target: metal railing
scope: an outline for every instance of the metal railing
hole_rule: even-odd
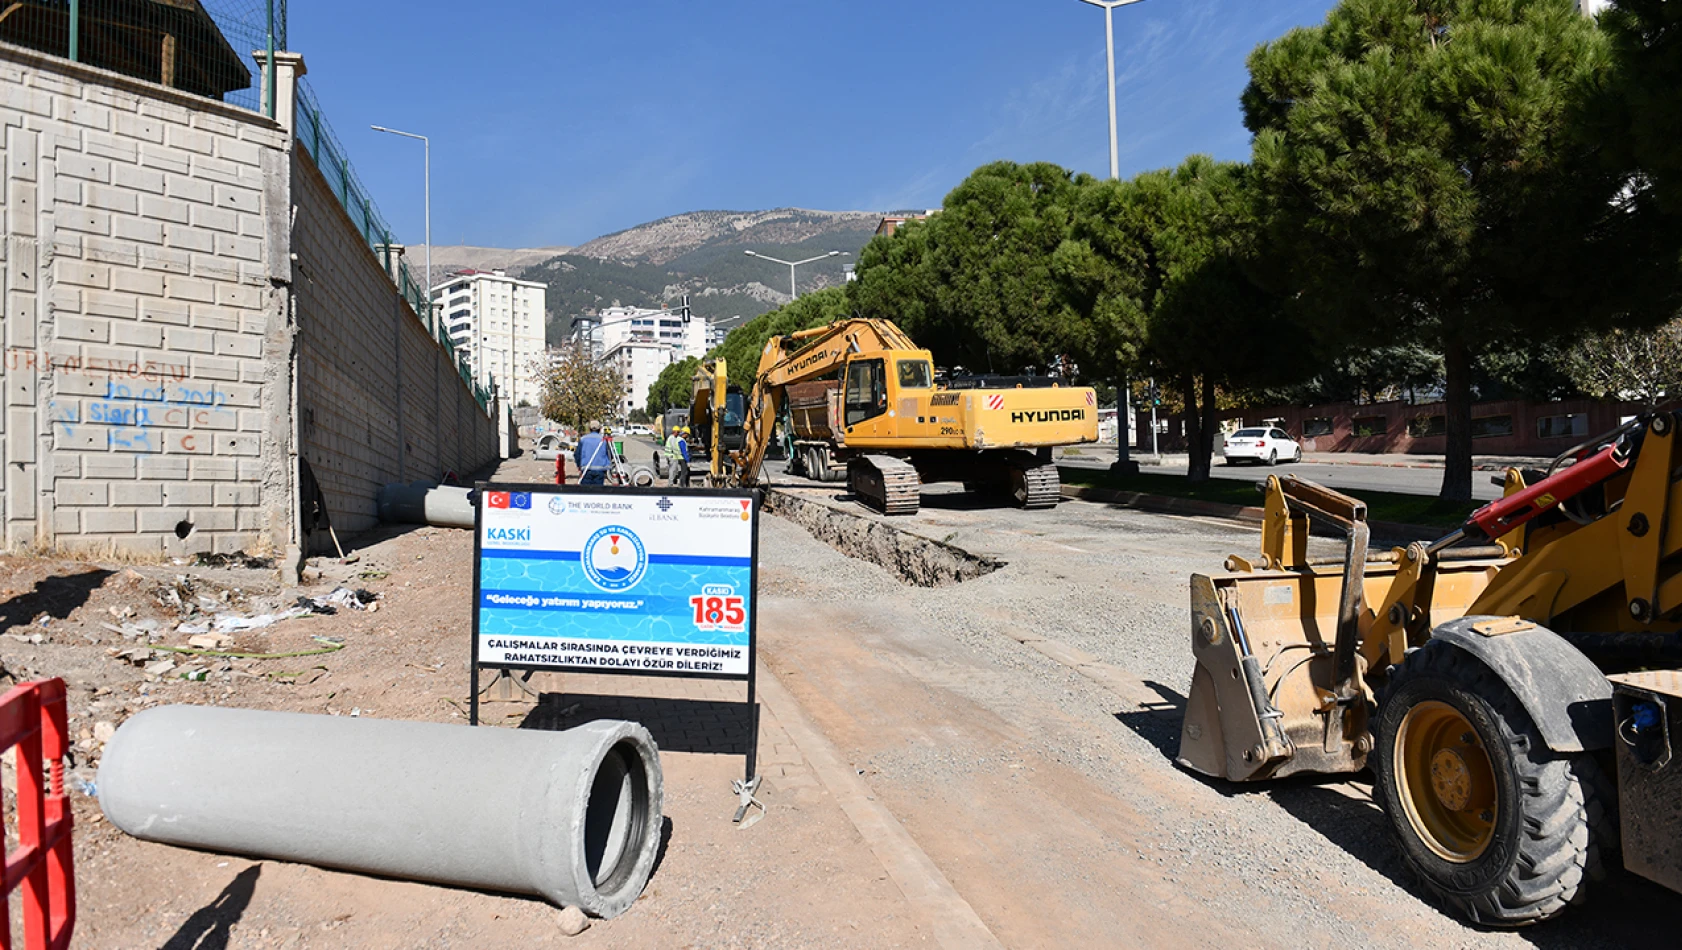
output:
[[[451,339],[443,321],[435,318],[427,289],[414,275],[405,257],[393,268],[390,249],[396,244],[392,232],[347,158],[345,150],[321,111],[319,101],[306,81],[300,80],[296,104],[295,143],[309,154],[358,231],[391,276],[400,294],[409,304],[422,323],[450,355],[459,373],[481,407],[488,410],[490,393],[475,381],[464,354]]]

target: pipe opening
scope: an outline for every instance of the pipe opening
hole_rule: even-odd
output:
[[[629,741],[621,741],[607,752],[598,767],[589,793],[584,822],[584,855],[587,873],[598,892],[604,896],[614,894],[633,882],[638,857],[644,852],[647,836],[651,833],[649,779],[637,746]]]

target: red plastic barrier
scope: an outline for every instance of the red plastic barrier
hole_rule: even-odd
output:
[[[21,889],[24,944],[25,950],[58,950],[69,946],[75,919],[75,895],[71,839],[72,816],[63,783],[63,760],[68,750],[65,684],[57,678],[18,685],[0,698],[0,754],[16,746],[18,849],[9,855],[4,853],[4,835],[0,833],[0,857],[4,857],[4,894],[9,906],[11,893]],[[0,948],[10,950],[13,946],[9,913],[0,916]]]

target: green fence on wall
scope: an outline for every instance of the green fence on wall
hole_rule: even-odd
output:
[[[440,320],[432,320],[429,291],[414,275],[406,258],[400,259],[395,269],[391,266],[390,249],[397,241],[346,156],[346,152],[322,113],[318,100],[306,81],[300,81],[297,95],[295,142],[310,155],[360,234],[394,278],[398,290],[438,341],[450,354],[463,380],[472,390],[481,408],[488,408],[490,393],[477,385],[467,364],[466,355],[457,349]]]
[[[268,52],[287,49],[287,0],[0,0],[0,41],[210,98],[273,117],[276,105],[265,91],[274,87],[262,75]],[[477,385],[464,357],[432,314],[428,292],[403,260],[393,269],[389,257],[393,234],[361,183],[307,83],[300,79],[296,112],[296,142],[312,157],[356,227],[418,317],[448,353],[482,409],[488,409],[490,394]]]

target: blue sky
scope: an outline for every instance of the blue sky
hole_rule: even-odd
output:
[[[992,160],[1049,161],[1100,176],[1109,170],[1102,10],[1075,0],[850,0],[725,0],[713,3],[507,0],[466,5],[435,0],[290,0],[290,46],[304,55],[313,89],[379,207],[405,242],[423,241],[420,144],[368,130],[373,122],[433,137],[433,231],[436,242],[507,246],[569,245],[670,214],[703,209],[747,210],[789,206],[843,211],[933,207],[972,169]],[[1241,160],[1250,150],[1236,100],[1247,79],[1243,61],[1255,44],[1322,20],[1334,0],[1147,0],[1115,11],[1121,174],[1171,165],[1195,151]]]

